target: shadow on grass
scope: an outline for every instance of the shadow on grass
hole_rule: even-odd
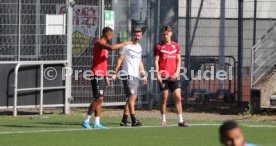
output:
[[[40,113],[39,112],[25,111],[19,111],[18,110],[17,115],[39,115]],[[8,116],[13,115],[13,111],[0,111],[0,116]],[[55,114],[52,112],[43,112],[44,115],[51,114]]]
[[[111,127],[116,127],[120,126],[120,123],[118,121],[117,123],[113,122],[104,122],[103,125],[107,125]]]
[[[38,124],[52,125],[61,126],[67,125],[70,126],[81,126],[81,122],[38,122]],[[112,122],[103,122],[103,125],[114,126],[119,126],[119,122],[116,123]],[[91,126],[93,125],[92,123]]]
[[[209,113],[213,113],[223,115],[237,115],[242,114],[245,110],[245,105],[238,107],[236,103],[225,103],[222,101],[215,101],[205,104],[200,104],[184,105],[184,111],[189,112],[193,112],[197,113],[197,112],[201,113],[202,112]]]
[[[51,125],[55,125],[59,126],[66,125],[73,126],[77,126],[81,125],[81,122],[38,122],[38,124]]]
[[[0,127],[4,127],[17,128],[42,128],[38,126],[21,125],[9,124],[11,125],[0,125]]]
[[[18,111],[17,115],[37,115],[40,113],[38,112],[28,112],[22,111]],[[13,112],[11,111],[0,111],[0,115],[4,116],[7,115],[13,115]]]

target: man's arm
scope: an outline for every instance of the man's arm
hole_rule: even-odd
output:
[[[177,79],[178,76],[180,72],[181,62],[181,54],[177,54],[176,58],[177,62],[177,67],[176,71],[173,76],[172,78],[173,80]]]
[[[116,80],[118,71],[124,58],[124,54],[120,54],[116,62],[116,64],[114,70],[113,80]]]
[[[117,44],[112,45],[108,44],[106,44],[106,42],[102,40],[101,40],[95,45],[99,48],[103,48],[109,50],[116,50],[122,48],[122,47],[127,45],[132,44],[132,41],[129,41]]]
[[[147,77],[145,73],[144,66],[142,61],[141,59],[139,66],[140,74],[144,80],[144,84],[147,84],[148,80],[147,81]]]
[[[139,69],[141,76],[145,76],[145,72],[144,67],[142,60],[141,60],[139,65]]]
[[[155,56],[154,59],[154,69],[156,74],[157,80],[159,83],[162,83],[161,77],[159,71],[159,56]]]

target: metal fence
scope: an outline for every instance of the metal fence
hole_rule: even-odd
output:
[[[94,1],[82,0],[80,1],[75,1],[74,14],[73,45],[73,70],[88,70],[91,68],[92,52],[93,43],[100,36],[102,25],[101,27],[102,18],[101,17],[102,1]],[[143,50],[143,59],[146,69],[150,68],[152,63],[150,58],[152,58],[149,52],[151,53],[152,43],[149,47],[150,39],[150,33],[149,29],[154,27],[153,25],[149,26],[150,17],[150,13],[153,13],[152,8],[152,3],[149,1],[130,1],[128,0],[112,1],[105,0],[104,3],[104,10],[111,10],[115,11],[115,21],[114,38],[112,43],[116,43],[126,41],[130,39],[131,26],[138,25],[143,28],[143,39],[141,43]],[[92,91],[90,81],[84,79],[82,73],[78,73],[78,80],[72,80],[72,95],[74,99],[72,106],[87,106],[92,99]],[[125,96],[121,81],[111,81],[111,87],[108,88],[104,101],[104,105],[112,106],[123,105],[125,101]],[[145,86],[141,83],[138,89],[138,99],[139,103],[146,102],[149,100],[149,88],[156,88],[152,82],[151,86]],[[118,51],[109,51],[109,64],[108,69],[112,70],[116,62],[118,55]],[[157,91],[151,93],[156,94]],[[87,21],[88,23],[81,21]],[[94,22],[91,25],[90,22]]]
[[[225,56],[233,56],[237,62],[236,78],[237,90],[235,97],[241,101],[248,101],[250,96],[250,79],[251,57],[251,49],[254,45],[275,22],[275,11],[268,5],[275,6],[275,1],[262,1],[260,0],[256,1],[252,0],[234,1],[227,0],[214,3],[214,1],[208,0],[198,0],[194,1],[179,1],[180,10],[179,11],[180,16],[178,21],[179,26],[179,30],[186,30],[184,31],[179,31],[179,40],[186,40],[184,41],[179,41],[183,48],[185,47],[185,57],[189,59],[189,55],[204,56],[213,56],[211,55],[219,56],[219,68],[224,69]],[[194,65],[192,61],[186,63],[186,67],[191,67]],[[223,81],[220,81],[219,89],[225,88]],[[185,92],[189,92],[189,87],[187,87]],[[239,13],[240,10],[243,13]]]
[[[22,61],[53,60],[66,60],[67,48],[67,35],[45,35],[46,27],[46,15],[56,14],[57,12],[56,5],[66,5],[66,0],[61,0],[57,2],[53,3],[54,1],[21,0],[1,0],[0,3],[1,12],[0,25],[0,33],[1,31],[0,40],[1,44],[0,49],[0,61]],[[62,14],[66,13],[65,9]]]
[[[256,113],[260,112],[261,107],[262,108],[275,108],[274,100],[275,90],[275,85],[276,57],[275,49],[276,47],[275,43],[276,29],[276,22],[265,34],[261,39],[252,49],[252,58],[251,89],[252,89],[251,96],[251,101],[253,112],[257,112]]]
[[[101,29],[101,20],[102,22],[101,13],[101,1],[80,0],[76,0],[75,5],[73,11],[73,31],[72,58],[72,69],[75,70],[82,70],[80,71],[90,70],[91,66],[92,56],[92,50],[93,44],[96,39],[100,37]],[[90,81],[84,79],[82,72],[75,74],[79,79],[72,78],[72,97],[74,97],[73,103],[81,105],[84,104],[88,104],[92,99],[92,91]]]
[[[254,86],[258,82],[268,73],[272,71],[273,71],[274,67],[276,64],[276,45],[275,41],[276,31],[276,22],[267,32],[257,44],[253,47],[252,52],[252,78],[251,85]]]
[[[52,92],[60,96],[58,99],[54,99],[56,106],[66,107],[65,111],[68,112],[68,106],[67,98],[70,93],[68,79],[66,81],[61,81],[58,83],[54,81],[46,80],[43,72],[47,67],[51,66],[55,69],[58,65],[65,66],[70,65],[70,58],[68,50],[68,39],[72,35],[65,29],[69,27],[66,22],[70,22],[70,17],[67,18],[69,10],[68,5],[66,0],[53,1],[25,0],[0,0],[0,64],[3,83],[2,89],[6,89],[5,93],[1,92],[1,97],[4,93],[7,98],[1,98],[2,103],[7,103],[6,107],[9,108],[12,104],[14,116],[17,114],[17,109],[21,108],[40,107],[40,113],[43,114],[43,107],[52,106],[50,105],[46,105],[45,98],[51,96],[51,95],[45,92]],[[25,97],[29,97],[32,96],[31,100]],[[58,13],[61,15],[56,15]]]
[[[0,63],[4,64],[9,61],[66,61],[70,65],[72,58],[72,69],[81,71],[90,70],[92,58],[92,48],[95,41],[100,35],[104,20],[103,10],[113,10],[115,13],[115,21],[114,38],[112,43],[122,42],[130,39],[130,31],[133,26],[138,25],[143,28],[143,38],[140,43],[143,49],[143,59],[146,70],[150,70],[153,65],[153,48],[156,43],[161,40],[160,29],[163,25],[170,25],[174,31],[173,40],[180,43],[183,62],[182,66],[186,67],[188,71],[201,69],[203,71],[209,70],[211,66],[215,66],[215,70],[225,70],[229,73],[228,67],[233,67],[233,80],[218,81],[200,80],[185,80],[181,81],[182,87],[182,93],[185,102],[188,102],[188,98],[192,98],[196,91],[203,92],[207,97],[212,95],[230,97],[229,94],[236,100],[245,101],[249,100],[251,60],[251,49],[256,43],[275,22],[275,12],[274,8],[276,2],[267,0],[223,0],[219,1],[213,0],[180,0],[176,1],[154,0],[139,0],[135,1],[129,0],[63,0],[0,0]],[[71,80],[66,82],[66,86],[72,89],[66,93],[71,95],[74,99],[69,106],[76,107],[87,106],[92,99],[92,93],[90,81],[83,79],[83,72],[74,73]],[[59,15],[65,13],[68,23],[68,18],[72,18],[72,22],[66,25],[67,32],[63,35],[46,35],[46,19],[47,15]],[[139,95],[138,100],[149,105],[159,105],[159,88],[155,81],[149,78],[149,85],[145,86],[139,85]],[[105,105],[122,105],[125,100],[122,85],[120,81],[114,81],[108,90],[105,100]],[[117,51],[110,52],[108,69],[113,69],[115,63],[118,55]],[[58,102],[68,103],[64,100],[64,94],[60,95],[63,100]],[[69,33],[72,40],[72,44],[68,38]],[[67,12],[71,9],[72,13]],[[71,48],[68,44],[72,45],[72,51]]]
[[[189,86],[189,95],[187,100],[188,104],[190,100],[195,100],[199,103],[206,103],[211,100],[218,99],[222,98],[226,102],[231,102],[235,101],[235,96],[237,92],[236,73],[237,67],[236,63],[236,59],[232,56],[225,56],[224,67],[223,71],[225,71],[225,75],[223,81],[223,85],[221,83],[221,81],[218,77],[218,71],[220,71],[220,65],[219,56],[190,56],[191,69],[191,73],[188,88]],[[185,84],[188,81],[182,80],[184,90],[185,88]],[[185,58],[183,55],[183,63],[185,63]],[[223,88],[221,88],[221,84],[223,86]],[[183,97],[186,95],[184,93]]]

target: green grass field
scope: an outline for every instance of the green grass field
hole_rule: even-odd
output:
[[[0,145],[6,146],[11,145],[24,145],[29,146],[33,145],[40,146],[44,145],[51,146],[55,145],[58,146],[62,145],[67,146],[81,146],[85,145],[96,146],[181,146],[219,146],[218,137],[218,128],[222,121],[189,121],[192,127],[186,128],[173,126],[163,127],[159,127],[160,119],[141,119],[145,126],[138,128],[120,128],[118,125],[120,118],[103,117],[101,120],[103,124],[111,129],[95,130],[86,130],[82,128],[80,124],[83,118],[80,114],[73,114],[71,115],[55,115],[33,116],[17,116],[19,117],[3,116],[0,117]],[[247,142],[257,144],[264,146],[276,146],[276,122],[240,122],[245,135]],[[169,121],[170,124],[175,123],[175,121]],[[206,125],[199,125],[201,124],[208,124]]]

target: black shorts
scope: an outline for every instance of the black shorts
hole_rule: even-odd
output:
[[[179,88],[180,88],[180,84],[179,80],[172,80],[168,78],[169,79],[162,79],[162,84],[158,85],[160,86],[160,91],[168,90],[168,88],[171,92],[175,92],[173,91]]]
[[[93,98],[97,98],[103,96],[104,96],[104,95],[106,91],[106,82],[105,77],[101,76],[92,76],[91,84],[92,86]]]

